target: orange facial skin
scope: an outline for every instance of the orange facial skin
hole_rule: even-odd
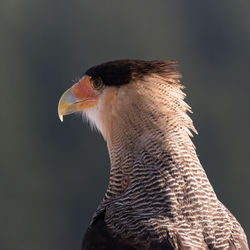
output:
[[[89,76],[84,76],[81,80],[72,86],[71,89],[73,94],[76,98],[77,99],[81,100],[85,99],[94,98],[96,97],[96,93],[92,86],[91,79]]]

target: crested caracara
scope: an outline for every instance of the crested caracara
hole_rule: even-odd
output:
[[[192,131],[196,132],[191,119],[186,113],[192,109],[184,102],[183,86],[179,81],[180,75],[176,69],[176,62],[168,61],[119,60],[106,63],[88,69],[82,78],[63,94],[59,102],[58,111],[60,119],[65,115],[80,111],[100,131],[107,143],[111,164],[109,185],[102,201],[96,211],[84,237],[82,247],[87,250],[92,249],[142,249],[249,249],[245,233],[237,220],[218,199],[196,154],[195,147],[190,138]]]

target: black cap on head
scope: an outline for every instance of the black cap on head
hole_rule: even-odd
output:
[[[117,61],[113,61],[98,65],[91,68],[87,70],[85,74],[93,78],[97,77],[101,77],[103,83],[107,86],[119,86],[130,83],[132,79],[133,80],[138,80],[143,78],[144,76],[155,73],[158,74],[166,74],[169,70],[169,66],[172,65],[172,71],[174,66],[175,66],[177,62],[161,61],[155,61],[133,60],[119,60]]]

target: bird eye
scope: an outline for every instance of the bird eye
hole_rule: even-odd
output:
[[[92,80],[93,87],[98,90],[102,88],[103,87],[103,83],[101,79],[102,78],[96,78]]]

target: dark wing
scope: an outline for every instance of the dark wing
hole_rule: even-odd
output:
[[[104,219],[105,217],[105,209],[103,212],[96,217],[92,223],[88,228],[84,236],[82,244],[82,250],[142,250],[146,249],[145,247],[137,245],[136,247],[133,246],[126,241],[122,239],[117,237],[117,238],[112,237],[107,227]],[[158,243],[153,241],[150,245],[149,249],[160,250],[175,250],[169,240],[166,242]],[[133,244],[135,244],[134,241]]]
[[[137,249],[133,247],[124,242],[120,239],[116,238],[113,238],[109,232],[104,219],[105,215],[105,211],[104,211],[96,217],[93,222],[88,228],[84,236],[83,242],[82,245],[82,250],[114,250],[118,249],[123,250],[135,250]]]

